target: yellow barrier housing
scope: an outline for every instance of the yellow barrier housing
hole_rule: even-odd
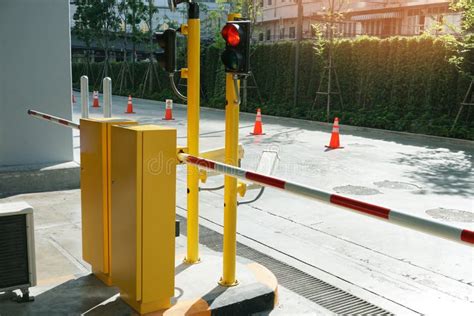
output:
[[[83,259],[91,265],[93,273],[107,285],[111,285],[112,281],[110,273],[110,267],[111,263],[110,256],[110,186],[111,126],[115,124],[137,124],[133,120],[105,118],[103,119],[81,119],[80,124],[81,128],[80,139],[81,169],[82,247]]]
[[[175,243],[176,172],[177,129],[148,125],[137,125],[135,126],[112,126],[112,159],[111,163],[112,179],[112,263],[113,284],[119,287],[122,299],[141,314],[171,307],[171,299],[174,295]]]

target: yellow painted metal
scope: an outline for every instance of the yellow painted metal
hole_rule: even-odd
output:
[[[226,175],[224,179],[224,225],[223,248],[223,274],[219,282],[222,286],[233,286],[238,284],[236,277],[236,240],[237,218],[237,178]],[[233,74],[226,74],[226,95],[225,132],[225,163],[236,166],[238,165],[239,155],[238,145],[239,135],[239,106],[233,80]]]
[[[240,196],[243,197],[244,197],[247,191],[247,184],[246,184],[242,182],[238,181],[237,187],[237,191]]]
[[[208,178],[207,170],[200,169],[199,172],[199,179],[202,183],[206,183],[206,182]]]
[[[241,14],[239,13],[231,13],[227,16],[228,21],[232,21],[236,19],[237,18],[241,18]]]
[[[215,161],[221,162],[225,162],[225,148],[218,148],[214,149],[208,150],[204,152],[201,152],[199,156],[203,158]],[[199,178],[202,183],[206,183],[207,179],[212,176],[220,176],[221,174],[217,172],[203,169],[199,169]],[[238,159],[241,160],[244,156],[244,150],[242,144],[238,144]],[[245,188],[239,188],[239,195],[245,194]]]
[[[118,286],[123,300],[140,313],[147,313],[170,307],[174,291],[175,241],[174,233],[175,229],[176,185],[176,129],[151,125],[138,125],[128,127],[112,126],[112,159],[111,163],[112,179],[112,263],[111,269],[114,285]]]
[[[188,152],[192,155],[199,156],[199,130],[200,108],[200,19],[188,19],[188,82],[187,89],[188,107],[187,114],[188,128],[187,132],[188,146]],[[198,228],[199,208],[199,171],[197,167],[189,164],[187,166],[187,255],[185,259],[186,263],[195,263],[199,262],[199,232]]]
[[[203,158],[211,160],[220,162],[224,162],[225,160],[225,148],[214,148],[216,149],[207,150],[203,152],[201,152],[199,156]],[[238,159],[242,159],[244,156],[244,149],[242,145],[243,144],[238,144]]]
[[[82,247],[83,259],[91,265],[93,273],[107,285],[111,285],[112,281],[110,273],[110,218],[111,214],[110,207],[110,156],[111,126],[115,124],[136,124],[135,121],[123,119],[103,118],[105,119],[81,119],[80,147],[81,159],[81,189]]]
[[[188,35],[188,24],[182,24],[180,28],[180,31],[182,35]]]
[[[186,78],[187,80],[188,76],[188,68],[183,68],[180,70],[180,74],[181,78]]]

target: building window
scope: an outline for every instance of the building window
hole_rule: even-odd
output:
[[[269,41],[271,40],[271,31],[272,30],[268,29],[266,31],[266,40]]]
[[[419,33],[421,34],[425,29],[425,16],[420,16],[419,19]]]
[[[285,34],[285,28],[281,28],[280,31],[280,33],[279,38],[282,39],[284,38]]]
[[[264,39],[264,33],[259,33],[259,41],[263,41]]]
[[[268,0],[267,3],[269,6],[272,5],[272,0]]]
[[[296,37],[295,34],[295,27],[290,27],[289,30],[289,36],[290,38],[294,38]]]

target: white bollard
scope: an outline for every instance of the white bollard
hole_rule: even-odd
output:
[[[84,118],[88,118],[89,116],[89,94],[88,77],[84,75],[82,76],[81,77],[81,101],[82,105],[81,110],[81,117]]]
[[[103,80],[103,93],[104,113],[104,117],[107,118],[111,118],[112,116],[112,85],[111,78],[106,76]]]

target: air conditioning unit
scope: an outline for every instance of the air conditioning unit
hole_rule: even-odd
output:
[[[34,233],[33,208],[28,204],[24,202],[10,203],[0,204],[0,292],[8,292],[16,290],[21,290],[22,296],[18,301],[30,301],[34,299],[29,296],[29,288],[36,285],[36,275],[35,254]]]

